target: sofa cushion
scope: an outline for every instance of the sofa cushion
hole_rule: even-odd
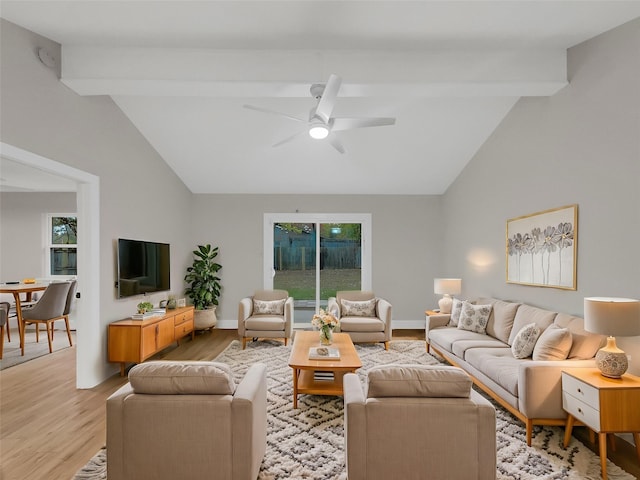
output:
[[[371,368],[367,374],[367,398],[384,397],[450,397],[465,398],[470,396],[472,381],[469,375],[458,367],[435,365],[379,365]]]
[[[449,325],[457,327],[458,325],[462,309],[463,301],[454,297],[451,311]]]
[[[555,319],[554,324],[560,327],[566,327],[572,333],[572,344],[567,358],[572,359],[590,359],[594,357],[597,352],[605,342],[605,336],[591,333],[584,330],[584,321],[582,318],[563,313],[559,313]]]
[[[528,358],[532,355],[536,342],[541,333],[540,327],[535,323],[530,323],[522,328],[517,333],[513,341],[511,348],[513,356],[518,359]]]
[[[533,323],[537,324],[541,331],[547,328],[553,321],[557,313],[524,304],[523,304],[518,307],[514,320],[513,326],[510,334],[508,343],[512,346],[516,335],[524,326]]]
[[[497,300],[492,305],[492,311],[487,324],[486,332],[487,334],[508,344],[510,334],[512,329],[516,313],[520,305],[519,303],[509,302]]]
[[[352,301],[344,299],[341,300],[341,316],[364,317],[376,317],[376,298],[368,300],[362,301]]]
[[[457,356],[464,359],[467,350],[475,348],[511,348],[506,344],[499,340],[484,334],[477,334],[476,332],[477,338],[471,339],[463,339],[453,342],[451,352]]]
[[[209,395],[232,395],[235,391],[236,386],[230,368],[225,364],[217,362],[191,361],[152,361],[136,365],[129,371],[128,379],[135,393],[146,394],[171,395],[192,395],[196,394]]]
[[[572,333],[566,328],[561,328],[553,323],[542,333],[535,344],[532,356],[533,360],[565,360],[569,353],[572,343]]]
[[[340,330],[346,332],[383,332],[385,328],[385,323],[376,317],[371,318],[367,317],[342,317],[340,320]]]
[[[284,306],[287,299],[274,300],[270,301],[260,300],[253,298],[253,315],[284,315]]]
[[[482,373],[512,395],[518,397],[519,392],[518,387],[519,369],[521,364],[531,360],[523,360],[514,358],[510,348],[476,348],[467,350],[465,360],[470,365]]]
[[[456,327],[444,327],[440,328],[436,328],[429,331],[429,342],[437,345],[447,351],[452,352],[454,343],[461,340],[482,340],[487,338],[486,334],[481,334],[465,330],[459,329]]]
[[[490,314],[492,310],[492,305],[475,305],[468,302],[463,302],[462,310],[457,328],[479,333],[485,333],[486,328]]]

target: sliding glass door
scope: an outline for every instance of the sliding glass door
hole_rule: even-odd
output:
[[[341,214],[265,214],[265,271],[264,282],[265,288],[285,289],[294,299],[296,325],[301,327],[310,324],[311,318],[318,309],[326,307],[328,298],[335,295],[337,290],[353,290],[370,289],[371,281],[370,237],[371,224],[370,215],[364,214],[353,215]]]

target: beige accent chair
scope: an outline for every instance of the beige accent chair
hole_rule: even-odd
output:
[[[257,290],[253,296],[244,298],[239,302],[238,319],[238,329],[239,335],[242,339],[242,348],[245,350],[247,339],[258,338],[283,338],[284,344],[288,345],[288,339],[292,336],[294,316],[293,298],[289,296],[287,290]]]
[[[382,365],[368,371],[367,388],[364,392],[357,374],[345,374],[344,381],[346,467],[348,480],[386,480],[390,479],[417,480],[428,478],[443,480],[496,480],[496,413],[492,404],[472,389],[472,379],[460,368],[448,366],[406,365]]]
[[[107,399],[107,476],[109,480],[138,480],[143,479],[166,480],[199,480],[207,478],[234,480],[256,480],[266,450],[267,404],[266,365],[253,364],[240,383],[236,385],[228,366],[218,362],[176,361],[155,361],[136,365],[129,371],[129,382]]]
[[[392,329],[391,325],[392,315],[392,305],[387,301],[381,298],[377,298],[372,291],[338,291],[335,297],[329,297],[327,311],[333,314],[340,322],[339,331],[349,334],[354,343],[382,342],[388,351],[388,343],[392,337]],[[359,306],[366,306],[366,302],[371,302],[375,304],[375,308],[371,315],[364,309],[358,309]],[[345,309],[344,301],[352,303],[347,303],[351,308]]]

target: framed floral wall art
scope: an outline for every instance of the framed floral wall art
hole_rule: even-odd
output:
[[[577,260],[577,225],[578,205],[569,205],[507,220],[506,229],[506,271],[507,283],[576,290],[577,286],[576,270]]]

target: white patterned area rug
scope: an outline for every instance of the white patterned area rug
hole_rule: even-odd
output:
[[[262,341],[249,343],[244,351],[237,340],[215,359],[230,365],[237,382],[241,380],[250,365],[257,362],[265,363],[268,368],[268,423],[266,455],[262,465],[259,480],[303,479],[308,480],[345,480],[344,454],[343,397],[300,395],[297,410],[292,409],[292,371],[288,364],[291,347],[278,342]],[[526,445],[524,424],[496,404],[497,415],[497,480],[561,479],[572,480],[594,480],[601,479],[599,457],[574,438],[567,450],[562,447],[564,429],[559,427],[534,427],[531,448]],[[397,363],[437,364],[439,360],[426,353],[423,341],[391,341],[389,351],[385,351],[382,345],[355,345],[364,367],[358,371],[362,380],[366,371],[374,365]],[[106,453],[103,449],[75,476],[74,480],[91,480],[106,479]],[[634,477],[608,461],[608,477],[613,480],[633,480]]]

